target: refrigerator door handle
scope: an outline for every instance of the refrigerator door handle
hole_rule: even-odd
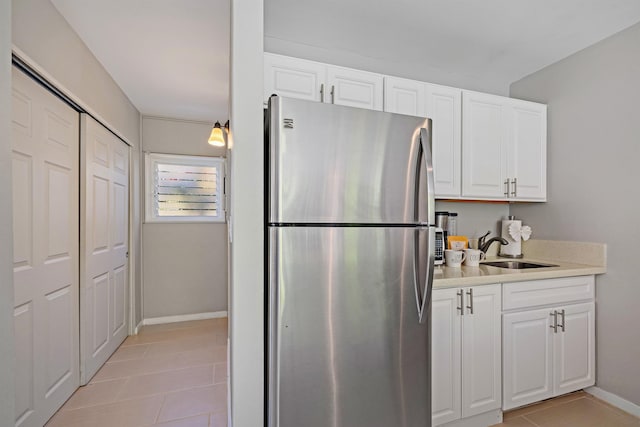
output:
[[[279,250],[279,228],[269,228],[269,261],[268,302],[267,312],[268,330],[267,343],[268,341],[267,356],[267,362],[268,364],[266,376],[268,380],[268,385],[267,394],[268,404],[267,415],[268,419],[267,426],[278,426],[278,421],[277,417],[278,409],[278,356],[278,311],[279,313],[278,300],[279,274],[277,258],[275,256]]]
[[[429,124],[429,128],[421,128],[419,141],[424,160],[427,184],[427,212],[428,216],[427,223],[431,225],[435,224],[435,187],[433,171],[433,161],[431,149],[431,119],[428,119]],[[416,216],[418,211],[418,204],[420,199],[419,195],[420,187],[419,183],[420,169],[421,164],[418,164],[415,190]],[[420,156],[418,158],[420,161]]]
[[[414,282],[418,312],[418,319],[419,323],[424,323],[428,317],[428,310],[430,303],[432,290],[435,254],[434,255],[435,240],[435,227],[426,227],[424,228],[418,228],[415,235],[414,266]],[[426,273],[424,282],[424,286],[420,286],[421,284],[420,270],[419,266],[425,262],[425,258],[421,256],[419,248],[420,233],[425,231],[428,233],[428,252],[426,258]]]

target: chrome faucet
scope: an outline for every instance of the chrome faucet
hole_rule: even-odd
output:
[[[489,235],[492,231],[488,231],[485,235],[481,236],[478,240],[478,249],[485,253],[487,252],[492,243],[496,242],[497,241],[501,243],[503,245],[508,245],[508,241],[505,239],[501,237],[494,237],[485,242],[485,240]]]

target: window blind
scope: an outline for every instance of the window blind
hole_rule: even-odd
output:
[[[214,221],[219,220],[224,220],[223,201],[223,160],[218,158],[195,158],[191,156],[176,156],[149,154],[148,166],[151,170],[148,178],[151,183],[149,190],[150,202],[148,207],[151,212],[147,212],[147,221],[154,221],[179,220],[177,221],[202,220]]]

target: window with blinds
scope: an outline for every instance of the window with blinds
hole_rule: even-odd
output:
[[[146,157],[146,222],[221,222],[225,221],[224,208],[224,158],[219,158],[148,153]]]

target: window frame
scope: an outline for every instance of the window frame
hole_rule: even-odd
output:
[[[224,223],[226,219],[225,199],[226,159],[223,157],[199,156],[145,152],[145,181],[144,185],[145,199],[145,223]],[[215,167],[218,173],[216,191],[217,216],[157,216],[154,207],[155,183],[155,166],[157,163],[187,166],[192,166]]]

